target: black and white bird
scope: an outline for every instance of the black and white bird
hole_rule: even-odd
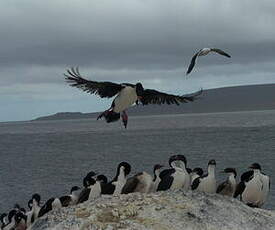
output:
[[[70,194],[69,195],[61,196],[59,199],[62,207],[66,207],[77,204],[77,200],[78,202],[80,192],[81,192],[79,187],[77,186],[73,186],[70,191]]]
[[[69,70],[67,70],[67,74],[64,74],[68,83],[73,87],[76,87],[84,91],[89,93],[98,95],[102,98],[111,98],[115,96],[110,108],[99,115],[97,119],[104,117],[107,123],[112,122],[119,120],[120,116],[126,129],[128,121],[128,116],[126,110],[131,106],[140,102],[144,105],[153,104],[174,104],[178,105],[181,103],[185,103],[195,101],[202,92],[202,90],[193,94],[185,95],[176,95],[168,94],[152,89],[144,89],[142,83],[132,84],[126,83],[120,84],[109,82],[100,82],[84,79],[80,74],[77,68],[72,68]]]
[[[214,52],[227,57],[230,58],[231,56],[220,49],[214,48],[204,48],[200,50],[192,57],[191,62],[189,66],[186,74],[189,74],[191,72],[195,65],[196,61],[199,56],[204,56],[210,53],[210,52]]]
[[[53,210],[59,209],[63,207],[66,207],[77,204],[79,197],[80,192],[80,188],[77,186],[73,186],[71,189],[70,194],[68,195],[62,196],[58,198],[55,198],[53,197],[47,200],[46,202],[41,208],[38,216],[40,217],[44,215],[50,211]]]
[[[78,203],[82,203],[88,200],[94,200],[99,197],[100,197],[101,193],[101,181],[100,177],[92,177],[86,176],[84,179],[86,187],[82,190],[79,196]]]
[[[160,170],[163,166],[162,166],[158,164],[154,166],[154,178],[152,178],[152,176],[146,172],[141,172],[127,179],[126,183],[123,188],[122,190],[122,194],[126,194],[136,192],[144,193],[155,192],[160,181],[160,176],[159,178]]]
[[[38,217],[42,217],[43,216],[49,212],[53,210],[56,210],[62,208],[62,204],[59,198],[51,197],[53,198],[48,199],[46,202],[41,208],[39,212]]]
[[[249,168],[253,170],[254,171],[248,171],[243,174],[242,173],[241,182],[238,184],[234,197],[236,197],[240,194],[240,200],[244,202],[246,204],[251,207],[261,207],[265,202],[268,196],[268,195],[270,188],[270,181],[269,176],[266,175],[261,172],[261,167],[259,163],[253,163]]]
[[[13,209],[8,213],[8,222],[4,225],[3,225],[2,229],[5,230],[13,230],[16,224],[15,217],[15,216],[17,212],[17,210]]]
[[[190,189],[195,190],[210,193],[215,193],[216,191],[216,182],[215,173],[216,161],[214,160],[210,160],[208,163],[208,173],[200,177],[196,178],[193,182]]]
[[[149,190],[149,193],[153,193],[157,191],[158,186],[161,180],[160,175],[160,170],[165,166],[158,164],[154,165],[154,167],[153,172],[154,176],[151,183]]]
[[[117,195],[121,194],[123,188],[125,184],[127,179],[126,177],[130,174],[131,170],[131,166],[129,163],[125,162],[122,162],[118,165],[115,177],[109,182],[107,183],[101,183],[101,192],[102,194]]]
[[[237,183],[236,179],[237,173],[235,168],[226,168],[222,171],[220,172],[228,174],[228,176],[227,180],[221,183],[217,188],[217,189],[216,193],[227,196],[233,197],[235,193],[236,189]]]
[[[171,168],[163,170],[160,174],[161,181],[160,181],[158,186],[157,191],[162,191],[170,189],[178,189],[182,188],[187,189],[190,187],[190,176],[187,171],[186,169],[186,165],[187,163],[186,158],[182,155],[172,155],[169,160],[169,164]]]
[[[191,173],[190,175],[191,177],[191,185],[195,179],[202,176],[203,174],[203,169],[198,167],[196,168],[194,168]]]
[[[90,171],[90,172],[86,174],[86,175],[83,179],[83,187],[86,188],[90,185],[86,183],[90,182],[89,181],[88,177],[89,178],[95,178],[97,174],[98,173],[93,172],[95,171]]]
[[[31,211],[27,213],[26,212],[27,218],[27,224],[29,228],[30,224],[34,223],[34,222],[38,217],[41,207],[40,206],[41,197],[40,195],[36,193],[37,194],[32,195],[32,198],[28,203],[29,208],[31,208]]]

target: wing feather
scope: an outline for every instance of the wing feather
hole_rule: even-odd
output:
[[[226,57],[231,58],[231,56],[222,50],[220,49],[215,48],[211,48],[211,51],[215,52],[221,55],[226,56]]]
[[[178,95],[168,94],[151,89],[147,89],[145,90],[144,90],[143,94],[140,100],[143,105],[154,104],[160,104],[158,105],[165,104],[169,104],[167,105],[174,104],[178,105],[181,103],[186,103],[191,102],[199,98],[197,97],[202,94],[202,90],[199,91],[193,94],[183,95],[182,96]]]
[[[216,193],[219,193],[224,190],[225,187],[229,185],[227,181],[224,181],[224,182],[220,184],[217,188]]]
[[[128,178],[125,185],[124,186],[122,190],[121,194],[127,194],[132,192],[136,190],[134,189],[136,189],[139,182],[139,181],[136,177],[135,175],[134,177]]]
[[[65,78],[66,76],[66,80],[70,85],[70,86],[79,88],[86,92],[93,94],[99,95],[102,98],[110,98],[114,96],[124,87],[123,85],[110,82],[100,82],[88,80],[82,77],[80,73],[78,68],[72,68],[67,70],[67,73],[64,74]]]
[[[201,178],[199,177],[197,178],[193,181],[193,182],[191,186],[192,191],[193,190],[197,189],[200,183]]]
[[[195,65],[197,57],[199,53],[198,51],[192,58],[190,63],[186,74],[189,74],[191,72]]]

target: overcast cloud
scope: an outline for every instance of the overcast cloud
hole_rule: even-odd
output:
[[[83,75],[96,80],[107,80],[119,82],[133,82],[142,81],[145,88],[154,88],[174,93],[186,93],[203,88],[213,88],[238,85],[275,83],[275,32],[274,28],[275,18],[275,4],[274,0],[174,0],[81,0],[77,1],[63,0],[38,1],[34,0],[0,1],[1,48],[0,53],[0,121],[33,119],[38,116],[64,111],[77,111],[88,112],[104,110],[110,102],[84,93],[67,85],[62,74],[67,67],[78,66]],[[190,77],[186,79],[185,73],[193,54],[202,47],[219,47],[232,55],[231,59],[216,55],[201,57]]]

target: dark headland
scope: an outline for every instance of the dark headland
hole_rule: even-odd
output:
[[[231,112],[240,111],[275,110],[275,84],[267,84],[265,85],[257,85],[245,86],[229,87],[206,90],[205,89],[200,99],[193,103],[183,104],[179,106],[173,105],[150,105],[145,106],[141,105],[132,107],[127,112],[136,116],[152,115],[167,114],[197,113]],[[100,112],[91,113],[71,112],[61,112],[53,115],[40,117],[34,120],[51,120],[74,119],[96,118]]]

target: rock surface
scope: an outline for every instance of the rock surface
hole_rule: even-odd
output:
[[[174,191],[159,192],[152,194],[145,194],[135,193],[116,197],[108,196],[104,196],[93,202],[88,202],[75,206],[53,211],[39,220],[32,226],[32,230],[44,230],[48,229],[59,230],[97,230],[102,229],[111,230],[122,229],[141,230],[145,229],[168,230],[217,230],[258,230],[262,229],[267,230],[275,230],[275,212],[261,209],[251,208],[247,206],[235,199],[222,196],[215,194],[207,194],[196,192],[178,190]]]

